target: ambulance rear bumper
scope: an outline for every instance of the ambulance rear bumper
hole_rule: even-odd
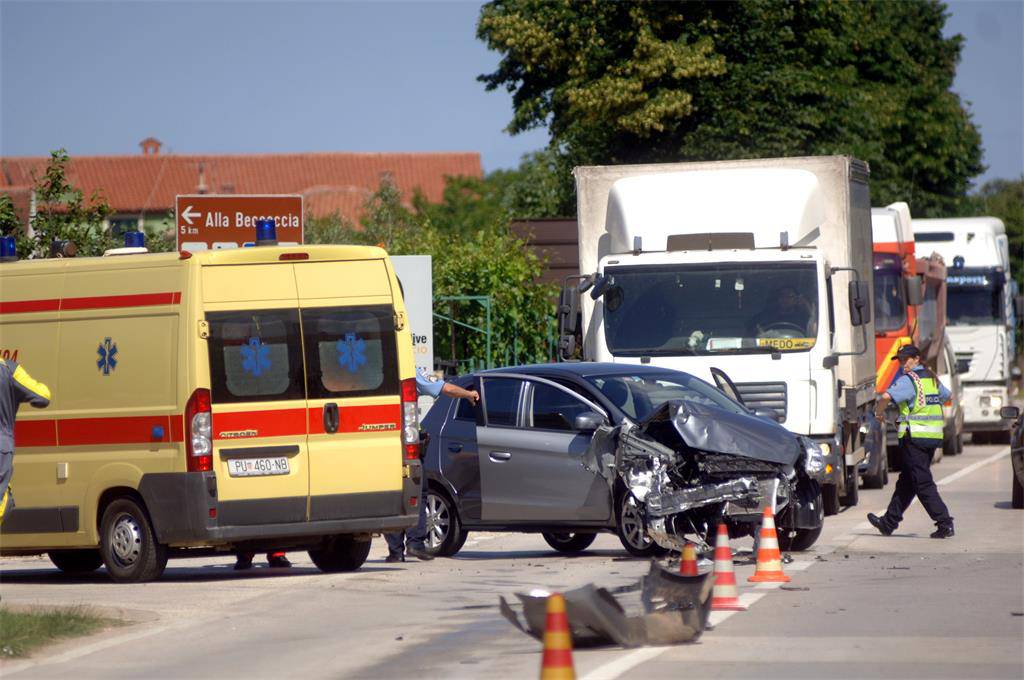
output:
[[[419,496],[419,486],[411,479],[403,479],[403,490],[328,496],[222,501],[217,498],[216,478],[213,473],[150,473],[142,477],[139,487],[159,542],[167,545],[195,547],[240,542],[284,540],[293,544],[309,537],[314,544],[319,537],[331,535],[399,531],[414,527],[418,520],[418,507],[409,506],[409,498]]]

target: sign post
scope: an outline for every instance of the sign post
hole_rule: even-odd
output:
[[[297,245],[303,243],[304,229],[303,198],[299,195],[202,195],[177,195],[176,200],[176,230],[177,246],[178,250],[195,251],[241,247],[254,244],[256,239],[256,221],[263,219],[274,219],[279,245]]]

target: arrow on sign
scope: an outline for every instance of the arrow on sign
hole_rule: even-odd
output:
[[[186,221],[188,225],[192,226],[192,218],[200,217],[202,213],[192,211],[193,206],[189,204],[182,213],[182,218]]]

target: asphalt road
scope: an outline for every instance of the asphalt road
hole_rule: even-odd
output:
[[[368,563],[355,574],[321,575],[303,554],[292,554],[294,569],[233,572],[231,557],[172,561],[160,583],[115,586],[100,572],[87,579],[65,579],[43,558],[0,559],[0,596],[9,604],[83,604],[125,616],[134,623],[84,640],[63,643],[27,660],[0,661],[0,676],[23,678],[266,678],[408,677],[419,678],[536,677],[540,662],[540,644],[511,627],[498,613],[496,597],[536,588],[565,589],[591,582],[606,586],[627,585],[648,568],[645,562],[628,559],[614,536],[602,536],[584,556],[564,557],[550,551],[538,535],[473,534],[457,558],[393,565],[384,563],[385,543],[376,538]],[[881,538],[864,520],[864,513],[885,507],[896,476],[883,491],[862,490],[859,507],[828,519],[820,542],[784,568],[793,579],[785,591],[773,585],[749,586],[749,542],[737,541],[737,578],[748,612],[712,614],[714,626],[697,644],[664,648],[577,650],[573,655],[578,677],[593,680],[618,678],[892,677],[1024,678],[1024,512],[1010,509],[1010,466],[1006,446],[968,446],[963,455],[945,459],[932,469],[956,521],[957,537],[943,542],[927,538],[933,526],[917,503],[896,535]]]

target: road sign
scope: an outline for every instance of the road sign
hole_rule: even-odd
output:
[[[178,249],[190,251],[239,247],[256,242],[256,221],[263,219],[271,219],[275,221],[278,243],[284,245],[302,244],[303,240],[303,201],[301,195],[177,195],[176,200],[176,232]]]

